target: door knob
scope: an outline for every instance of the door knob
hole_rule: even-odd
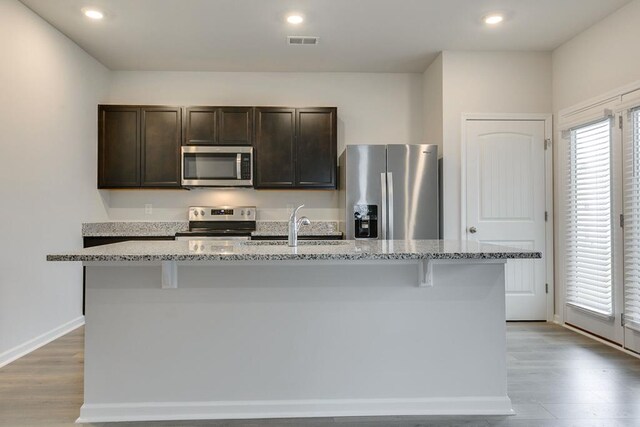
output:
[[[473,226],[469,228],[469,232],[472,234],[475,234],[477,231],[476,227],[473,227]]]

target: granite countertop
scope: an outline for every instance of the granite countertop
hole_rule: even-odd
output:
[[[131,237],[138,236],[142,237],[173,236],[179,232],[183,232],[188,230],[188,221],[109,221],[111,222],[82,223],[82,237]],[[312,221],[311,225],[307,226],[301,226],[299,236],[340,236],[343,234],[337,230],[337,221]],[[288,225],[287,221],[256,221],[256,231],[252,232],[252,236],[288,236]]]
[[[343,234],[338,229],[338,224],[334,221],[312,221],[310,225],[302,225],[298,234],[300,236],[340,236]],[[252,236],[288,236],[288,221],[256,221],[256,231],[252,232]]]
[[[174,236],[178,232],[188,231],[188,221],[108,221],[110,222],[82,223],[82,237],[120,237],[147,236],[151,237],[162,236]]]
[[[250,241],[244,242],[202,241],[175,241],[125,242],[48,255],[47,261],[97,261],[101,262],[122,261],[260,261],[305,260],[411,260],[434,259],[532,259],[541,258],[541,253],[514,248],[479,243],[472,241],[453,241],[431,240],[356,241],[300,242],[297,248],[288,247],[283,241],[279,243]]]

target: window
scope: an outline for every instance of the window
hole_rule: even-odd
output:
[[[625,293],[625,322],[626,326],[640,331],[640,108],[630,111],[629,125],[626,130],[624,160],[624,174],[625,178],[624,193],[624,271]]]
[[[572,129],[569,153],[569,179],[567,195],[567,265],[567,303],[574,306],[608,317],[613,316],[612,256],[613,246],[612,241],[611,120],[607,119]]]

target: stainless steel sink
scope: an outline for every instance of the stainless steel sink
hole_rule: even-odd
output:
[[[329,245],[333,246],[338,245],[347,245],[351,243],[349,241],[341,240],[298,240],[298,246],[312,246]],[[288,245],[288,241],[274,240],[255,240],[253,241],[248,241],[242,242],[243,245],[256,246],[284,246]]]

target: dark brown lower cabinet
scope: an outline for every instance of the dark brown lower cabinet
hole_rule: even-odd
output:
[[[337,109],[332,107],[314,108],[297,108],[260,107],[256,109],[256,120],[254,164],[255,168],[254,187],[260,189],[278,188],[301,189],[337,189]]]

